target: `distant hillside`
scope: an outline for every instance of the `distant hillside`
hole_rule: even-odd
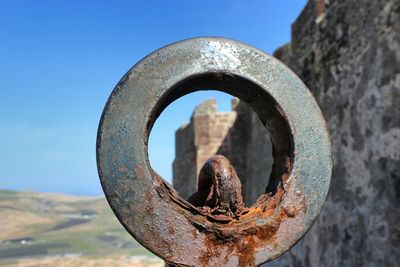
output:
[[[142,247],[124,230],[112,212],[104,197],[81,197],[58,194],[19,192],[0,190],[0,266],[131,266],[164,266],[162,261]]]

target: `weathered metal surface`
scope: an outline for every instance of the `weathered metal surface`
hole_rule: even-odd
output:
[[[189,197],[188,202],[198,208],[203,210],[213,216],[218,216],[213,219],[220,218],[230,221],[232,217],[237,218],[245,212],[249,210],[244,207],[240,178],[236,175],[236,171],[227,158],[221,155],[214,155],[207,160],[199,172],[197,191]]]
[[[183,266],[252,266],[274,259],[289,249],[306,233],[318,216],[328,192],[331,174],[331,153],[330,144],[323,117],[314,99],[300,79],[278,60],[253,47],[235,41],[219,38],[197,38],[176,43],[154,52],[135,65],[121,80],[112,93],[105,107],[100,123],[97,140],[97,160],[100,179],[108,201],[114,212],[129,233],[144,246],[168,262]],[[248,211],[230,220],[217,220],[206,211],[198,208],[178,196],[175,190],[152,169],[148,157],[148,137],[154,122],[165,107],[179,97],[194,91],[214,89],[230,93],[251,105],[268,128],[273,146],[274,163],[269,184],[266,191]]]

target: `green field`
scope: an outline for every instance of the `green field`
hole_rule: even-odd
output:
[[[0,190],[0,266],[54,266],[54,264],[68,266],[105,266],[111,263],[115,266],[163,266],[162,261],[142,247],[127,233],[114,216],[104,197],[80,197],[57,194],[19,192]]]

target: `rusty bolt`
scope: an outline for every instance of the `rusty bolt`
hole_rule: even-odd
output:
[[[188,202],[197,207],[205,209],[212,215],[221,215],[230,221],[230,217],[236,217],[242,214],[243,211],[247,211],[244,206],[244,204],[241,189],[241,183],[239,177],[238,177],[234,168],[226,157],[219,155],[214,155],[207,160],[200,171],[198,181],[198,190],[188,198]]]
[[[116,216],[131,235],[140,243],[168,263],[183,266],[254,266],[276,258],[291,248],[310,228],[320,213],[328,192],[331,174],[331,149],[324,119],[318,106],[309,91],[297,76],[278,60],[255,48],[239,42],[221,38],[196,38],[172,44],[154,52],[135,65],[119,82],[109,98],[101,118],[97,139],[97,162],[100,179],[107,199]],[[265,193],[245,212],[239,213],[226,206],[227,201],[221,198],[222,210],[236,214],[227,218],[198,207],[181,198],[173,188],[152,169],[148,157],[148,138],[153,124],[165,107],[179,97],[192,92],[207,89],[215,89],[232,94],[251,105],[269,131],[273,147],[274,162],[269,183]]]

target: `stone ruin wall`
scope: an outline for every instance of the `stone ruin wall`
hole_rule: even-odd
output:
[[[333,173],[331,186],[327,201],[321,215],[310,231],[291,251],[265,266],[293,266],[297,267],[320,266],[399,266],[400,248],[400,56],[400,0],[360,0],[356,1],[342,0],[310,0],[296,21],[292,25],[292,42],[280,48],[273,54],[290,67],[307,85],[319,104],[327,121],[333,149]],[[259,159],[270,155],[271,148],[263,128],[256,115],[250,112],[246,104],[241,103],[236,106],[236,110],[242,109],[242,115],[237,117],[230,132],[240,133],[247,138],[232,148],[243,149],[240,154],[246,156],[241,158],[240,176],[245,177],[244,191],[248,196],[262,192],[252,192],[252,188],[260,189],[259,184],[266,181],[264,166],[272,164],[259,161]],[[191,171],[192,165],[181,164],[179,171]],[[174,180],[176,189],[183,179]],[[195,148],[185,155],[197,154]],[[182,142],[177,132],[177,143]]]
[[[276,51],[275,55],[290,67],[306,84],[318,102],[327,121],[333,149],[333,173],[330,191],[326,204],[317,222],[303,240],[291,251],[270,265],[277,266],[399,266],[400,252],[400,140],[400,1],[396,0],[321,1],[310,1],[292,27],[292,42]]]

